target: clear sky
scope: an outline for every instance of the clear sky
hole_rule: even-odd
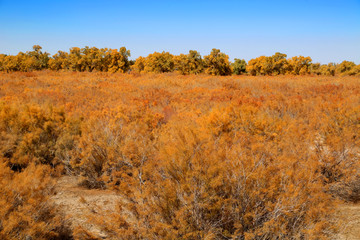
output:
[[[70,47],[79,47],[90,46],[116,48],[123,46],[131,50],[132,59],[157,51],[168,51],[174,54],[187,53],[189,49],[198,50],[203,56],[208,54],[212,48],[218,48],[232,58],[242,58],[247,60],[263,55],[271,55],[278,51],[293,56],[298,55],[311,56],[314,62],[340,62],[345,59],[360,64],[360,0],[283,0],[210,1],[196,0],[151,1],[135,0],[120,1],[102,0],[86,0],[82,1],[72,0],[23,1],[11,0],[0,0],[0,53],[16,54],[20,51],[29,51],[34,44],[41,45],[44,50],[53,54],[58,50],[68,51]]]

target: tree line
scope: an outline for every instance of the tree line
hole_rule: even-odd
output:
[[[190,50],[188,54],[174,55],[168,52],[155,52],[145,57],[141,56],[135,60],[130,60],[130,51],[124,47],[117,49],[89,47],[87,46],[83,48],[76,47],[70,48],[69,52],[59,51],[51,57],[49,53],[41,51],[42,47],[38,45],[34,45],[32,51],[20,52],[16,55],[12,55],[0,54],[0,71],[12,72],[17,71],[27,72],[47,69],[57,71],[65,71],[90,72],[94,71],[103,72],[118,72],[122,73],[131,72],[146,73],[151,72],[155,73],[178,72],[184,75],[206,73],[206,74],[223,76],[230,75],[249,75],[253,76],[262,75],[283,75],[287,74],[296,75],[307,75],[307,74],[332,76],[337,75],[360,75],[360,66],[350,61],[344,61],[340,64],[332,63],[327,64],[313,63],[311,57],[295,56],[288,59],[286,54],[277,52],[271,56],[262,56],[252,59],[248,63],[243,59],[235,58],[233,62],[229,61],[229,56],[219,50],[214,48],[209,54],[203,57],[195,50]]]

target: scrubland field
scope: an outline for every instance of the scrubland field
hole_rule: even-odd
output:
[[[184,75],[173,73],[150,73],[60,72],[45,70],[34,72],[0,72],[0,239],[338,239],[347,237],[344,225],[338,211],[339,206],[353,204],[360,200],[360,78],[356,76],[283,75],[279,76],[238,76]]]

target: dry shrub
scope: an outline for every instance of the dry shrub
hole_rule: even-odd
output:
[[[120,204],[119,212],[107,221],[102,218],[104,230],[117,239],[302,239],[319,239],[329,237],[337,228],[329,222],[334,204],[330,196],[325,193],[323,184],[317,171],[319,165],[303,149],[307,148],[313,139],[309,135],[301,136],[295,129],[298,125],[287,126],[281,118],[275,118],[253,107],[241,108],[235,106],[214,111],[195,122],[183,120],[173,120],[160,130],[157,147],[158,151],[156,159],[142,165],[142,181],[139,181],[137,176],[127,180],[128,185],[132,184],[130,189],[126,186],[118,186],[120,190],[127,199]],[[302,140],[301,144],[288,141],[296,136]],[[119,178],[113,174],[114,181]]]
[[[358,203],[360,200],[360,177],[356,177],[356,178],[350,181],[346,182],[341,182],[334,184],[329,187],[329,193],[333,194],[335,196],[339,197],[343,200],[347,201],[348,202]]]
[[[328,191],[333,195],[347,201],[356,202],[360,200],[360,161],[359,149],[360,139],[360,110],[359,106],[345,107],[339,108],[338,103],[334,104],[329,104],[326,109],[326,113],[322,118],[322,123],[319,130],[320,134],[316,140],[314,146],[314,154],[320,166],[319,170],[322,175],[322,180],[328,188]]]
[[[78,126],[78,122],[74,121],[68,120],[62,110],[50,107],[44,108],[37,105],[22,105],[8,104],[4,103],[0,105],[0,149],[1,155],[8,164],[14,170],[20,170],[27,167],[32,162],[39,164],[46,164],[55,167],[60,164],[69,162],[69,152],[73,149],[76,136],[80,134]]]
[[[93,115],[82,127],[82,136],[79,141],[78,150],[71,164],[74,169],[85,178],[81,184],[90,188],[103,188],[105,183],[114,187],[129,185],[127,181],[135,176],[141,177],[141,171],[136,173],[132,171],[136,170],[151,158],[151,152],[153,149],[152,142],[154,138],[153,133],[158,125],[162,122],[163,116],[151,113],[145,109],[136,108],[134,109],[126,107],[120,107],[109,111],[99,112]],[[125,191],[124,186],[121,190]]]
[[[0,215],[0,239],[45,239],[72,239],[71,233],[65,224],[61,214],[58,213],[56,208],[49,199],[53,192],[53,181],[50,176],[51,169],[47,166],[36,166],[32,162],[24,171],[20,173],[13,172],[6,164],[2,159],[0,165],[0,202],[1,206]]]
[[[1,98],[4,102],[0,109],[0,149],[4,162],[21,173],[14,173],[9,170],[0,179],[9,179],[25,172],[34,163],[51,165],[65,163],[65,172],[82,175],[88,187],[106,187],[119,191],[124,197],[117,211],[89,219],[98,223],[111,239],[326,239],[337,229],[331,220],[332,212],[336,205],[335,196],[355,202],[358,198],[360,119],[359,113],[360,89],[359,79],[355,77],[245,77],[181,76],[174,73],[166,74],[146,74],[70,73],[53,74],[37,72],[38,81],[21,75],[0,73]],[[74,237],[80,239],[97,238],[83,229],[76,229]],[[45,107],[44,102],[50,102],[56,106],[65,106],[66,113]],[[29,107],[23,107],[23,102],[38,103]],[[84,121],[72,121],[73,117],[83,117]],[[7,106],[9,102],[13,103],[12,107]]]

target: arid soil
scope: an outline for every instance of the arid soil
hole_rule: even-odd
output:
[[[94,189],[90,190],[79,186],[79,178],[74,176],[63,176],[58,181],[55,187],[56,194],[53,199],[65,216],[71,228],[73,229],[80,226],[92,233],[94,235],[100,238],[106,239],[107,237],[94,222],[89,221],[89,217],[95,215],[102,215],[114,211],[119,200],[120,196],[111,191]]]
[[[344,240],[359,240],[360,238],[360,204],[354,204],[346,203],[348,204],[343,204],[339,206],[338,211],[338,216],[340,225],[339,229],[340,231],[338,235],[335,239]]]

